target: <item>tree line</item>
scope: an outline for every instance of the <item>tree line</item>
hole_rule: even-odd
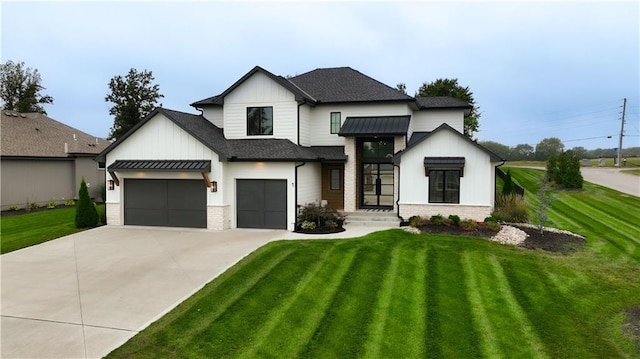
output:
[[[527,144],[519,144],[512,147],[493,141],[479,141],[478,143],[504,159],[510,161],[546,161],[555,155],[559,155],[565,151],[565,146],[559,138],[554,137],[550,137],[542,140],[534,146]],[[577,146],[566,150],[571,152],[576,158],[583,159],[610,158],[617,156],[617,151],[612,148],[600,148],[589,150],[581,146]],[[623,157],[640,157],[640,147],[631,147],[627,148],[623,148],[622,153]]]

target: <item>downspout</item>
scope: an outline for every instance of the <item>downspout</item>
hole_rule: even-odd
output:
[[[305,165],[307,163],[303,160],[302,163],[298,165],[295,166],[294,180],[295,186],[294,198],[295,204],[294,202],[295,208],[295,214],[294,231],[296,230],[298,223],[298,216],[297,218],[298,210],[298,185],[297,187],[298,181],[298,168]]]
[[[393,166],[396,168],[398,168],[398,187],[397,185],[398,198],[395,203],[396,203],[397,212],[397,216],[401,221],[401,223],[405,221],[404,220],[400,215],[399,201],[400,199],[400,167],[398,164],[394,163],[393,162]]]

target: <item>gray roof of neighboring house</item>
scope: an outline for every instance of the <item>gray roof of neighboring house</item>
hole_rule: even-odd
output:
[[[343,149],[343,147],[336,146],[324,148],[299,146],[287,139],[233,139],[229,140],[224,137],[222,129],[217,127],[200,115],[191,114],[162,108],[156,108],[139,123],[101,153],[98,158],[99,161],[104,161],[107,154],[125,140],[133,133],[157,114],[162,114],[213,151],[218,154],[221,161],[319,161],[323,160],[342,161],[346,160],[346,156],[338,154],[338,149]]]
[[[4,157],[32,157],[65,158],[74,155],[97,155],[108,146],[109,142],[105,139],[93,136],[39,113],[22,113],[2,109],[0,123],[0,154]]]
[[[408,129],[411,116],[407,115],[403,116],[379,116],[357,117],[347,117],[339,132],[339,136],[383,135],[406,135]]]
[[[319,103],[371,102],[390,101],[398,101],[413,102],[414,98],[402,93],[396,89],[384,84],[349,67],[340,67],[336,68],[321,68],[287,79],[308,93]]]
[[[444,130],[449,130],[484,152],[488,154],[491,162],[498,162],[505,161],[500,156],[492,152],[485,147],[470,139],[470,138],[459,132],[447,124],[443,123],[431,132],[414,132],[405,149],[399,152],[394,155],[394,162],[399,163],[402,155],[423,141],[427,139],[437,132]]]

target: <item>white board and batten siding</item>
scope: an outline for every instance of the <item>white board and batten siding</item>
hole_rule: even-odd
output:
[[[225,171],[224,182],[226,185],[226,189],[224,198],[225,202],[231,205],[231,209],[229,215],[231,228],[237,228],[236,180],[241,179],[263,179],[286,180],[287,186],[287,229],[291,231],[294,230],[295,218],[295,182],[295,163],[287,162],[227,162]]]
[[[309,203],[319,203],[321,199],[322,174],[320,163],[307,162],[305,165],[298,167],[298,203],[296,204],[303,206]]]
[[[439,204],[429,203],[429,179],[425,174],[424,157],[465,157],[464,174],[460,179],[460,205],[479,206],[493,206],[493,182],[492,182],[494,167],[490,160],[489,155],[464,139],[448,130],[443,129],[417,145],[402,155],[400,167],[400,204],[419,205],[438,205],[447,206],[451,204]]]
[[[297,110],[298,105],[295,99],[294,94],[265,75],[257,72],[227,95],[224,100],[223,114],[224,118],[224,134],[227,139],[260,138],[271,138],[288,139],[297,144]],[[247,136],[247,107],[273,107],[273,135],[259,136]]]
[[[206,187],[201,173],[195,172],[155,172],[132,171],[116,172],[120,182],[120,186],[115,186],[114,190],[107,190],[107,206],[116,209],[111,213],[117,213],[118,218],[111,218],[110,224],[123,224],[123,208],[125,184],[127,178],[146,179],[193,179],[202,181],[202,191],[207,194],[207,205],[223,205],[224,188],[221,184],[223,180],[223,163],[219,162],[217,154],[182,129],[170,120],[161,114],[157,114],[122,143],[115,148],[107,155],[106,162],[107,167],[117,160],[211,160],[211,171],[208,175],[210,180],[218,182],[218,191],[213,193]],[[107,172],[104,179],[108,181],[112,177]]]
[[[369,103],[365,104],[339,104],[321,105],[311,108],[310,123],[308,127],[310,132],[310,141],[309,145],[316,146],[344,146],[344,138],[335,134],[331,134],[330,125],[330,116],[331,112],[341,112],[341,124],[344,124],[347,117],[378,116],[395,116],[412,115],[412,111],[406,103],[382,103],[376,104]]]
[[[463,131],[464,116],[463,111],[456,109],[445,109],[443,110],[429,110],[417,111],[413,114],[410,127],[411,127],[412,132],[428,132],[432,131],[444,123],[446,123],[453,128],[462,133]]]

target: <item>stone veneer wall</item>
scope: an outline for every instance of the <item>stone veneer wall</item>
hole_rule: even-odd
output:
[[[105,206],[106,213],[107,225],[123,225],[123,224],[121,220],[121,204],[119,203],[111,203],[107,202]]]
[[[230,220],[229,211],[230,205],[224,205],[222,206],[207,206],[207,228],[213,230],[225,230],[230,228]]]
[[[452,215],[457,215],[462,219],[472,219],[478,221],[482,221],[487,217],[491,215],[492,208],[489,206],[455,205],[434,205],[412,204],[400,204],[400,215],[404,220],[408,220],[412,216],[430,217],[439,214],[445,217]]]
[[[354,212],[356,209],[356,196],[357,198],[356,189],[356,144],[355,137],[345,137],[345,147],[344,151],[348,158],[344,168],[344,212]]]

